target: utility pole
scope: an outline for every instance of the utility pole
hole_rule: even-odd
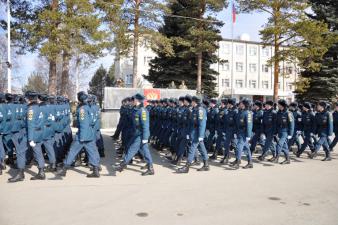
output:
[[[9,93],[11,93],[11,48],[10,43],[11,45],[10,26],[10,16],[11,18],[10,9],[10,0],[7,0],[7,24],[8,44],[7,42],[8,47],[7,62],[8,62],[7,75],[7,82],[8,86],[7,91]]]

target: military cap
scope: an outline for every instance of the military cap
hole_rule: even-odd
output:
[[[246,98],[245,98],[244,99],[243,98],[241,102],[247,109],[250,105],[250,100]]]
[[[226,98],[222,98],[221,101],[221,103],[226,104],[228,104],[228,99]]]
[[[235,98],[232,98],[228,99],[228,104],[233,105],[233,106],[236,105],[236,99]]]
[[[185,98],[186,101],[190,103],[192,102],[192,97],[190,95],[186,95]]]
[[[38,97],[38,93],[33,91],[28,91],[25,93],[25,97],[29,99],[37,99]]]
[[[321,100],[318,104],[324,108],[328,107],[327,106],[326,102],[322,101]]]
[[[88,98],[89,96],[83,91],[79,91],[81,92],[77,93],[77,97],[78,101],[83,102],[85,102]],[[58,99],[62,100],[62,98],[61,96],[59,96],[57,98],[58,102],[60,100]],[[60,97],[61,97],[60,99],[59,97]]]
[[[281,98],[278,102],[278,104],[285,108],[287,107],[287,103],[286,100],[282,99]]]
[[[7,101],[11,101],[14,100],[14,95],[10,93],[6,93],[5,96],[5,97]]]
[[[266,105],[274,106],[274,102],[270,100],[268,101],[266,101],[265,104]]]
[[[214,99],[214,98],[210,100],[210,103],[215,104],[217,104],[217,99]]]
[[[292,102],[291,104],[290,102],[290,107],[294,107],[294,108],[298,107],[298,104],[296,102]]]
[[[261,101],[255,101],[255,103],[254,104],[260,108],[262,108],[263,105]]]
[[[42,101],[47,101],[48,99],[48,95],[44,94],[39,94],[38,97],[39,100]]]
[[[206,98],[204,99],[202,100],[204,101],[202,101],[204,105],[209,106],[210,104],[210,100]]]
[[[201,101],[201,99],[197,96],[193,96],[192,99],[193,102],[200,103]]]
[[[311,109],[311,104],[309,102],[305,102],[303,105],[304,108]]]
[[[185,98],[184,96],[180,96],[179,99],[179,101],[184,102]]]
[[[134,94],[134,98],[139,101],[142,101],[146,98],[144,96],[138,93],[135,95]]]

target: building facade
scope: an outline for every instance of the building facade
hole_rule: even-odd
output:
[[[271,100],[273,95],[273,83],[274,85],[273,67],[268,64],[269,59],[273,58],[274,49],[272,46],[264,47],[262,43],[249,41],[247,35],[244,35],[238,40],[225,39],[220,42],[218,51],[216,53],[222,61],[212,65],[212,68],[220,74],[216,78],[217,84],[216,88],[220,96],[234,97],[239,100],[245,97],[254,100],[263,100],[261,101]],[[297,80],[299,69],[295,63],[281,62],[279,68],[280,73],[279,82],[279,97],[285,99],[290,102],[294,100],[295,83]],[[150,84],[146,81],[140,75],[148,74],[150,60],[156,57],[156,55],[147,44],[146,42],[140,43],[139,52],[138,67],[141,81],[143,85],[149,86]],[[132,76],[132,57],[128,56],[115,61],[116,74],[125,81],[127,86],[131,86]]]

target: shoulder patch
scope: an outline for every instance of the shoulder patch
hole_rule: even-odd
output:
[[[204,116],[204,113],[202,109],[199,109],[199,119],[202,120],[203,120]]]
[[[80,120],[84,120],[85,118],[85,110],[82,108],[80,108]]]
[[[293,122],[293,116],[291,112],[288,112],[289,121],[292,122]]]
[[[252,123],[252,120],[253,116],[251,111],[249,111],[248,114],[248,123]]]
[[[28,113],[28,117],[27,118],[28,120],[32,120],[33,118],[33,112],[32,108],[29,108]]]
[[[331,112],[329,112],[329,121],[332,122],[333,122],[333,116]]]
[[[145,121],[147,120],[147,115],[145,110],[142,110],[142,120]]]

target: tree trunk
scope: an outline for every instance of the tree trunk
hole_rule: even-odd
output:
[[[139,10],[140,6],[140,1],[142,0],[135,0],[135,12],[134,25],[134,29],[133,52],[133,82],[132,86],[133,88],[137,88],[138,76],[138,53],[139,35],[139,22],[140,12]]]
[[[48,86],[48,90],[49,94],[56,95],[57,93],[57,74],[56,61],[57,55],[56,55],[49,58],[49,73]],[[53,0],[51,4],[52,11],[56,11],[58,8],[58,0]],[[50,41],[54,43],[56,42],[56,38],[53,34],[50,38]],[[54,21],[54,25],[56,26],[56,24]]]
[[[202,92],[202,53],[200,52],[201,53],[197,53],[197,88],[196,88],[197,90],[197,94],[201,94]]]
[[[52,59],[49,59],[49,72],[48,89],[48,93],[52,95],[56,95],[57,93],[57,87],[56,89],[57,83],[57,75],[56,64],[56,60]]]
[[[68,53],[66,52],[64,52],[63,55],[62,71],[61,84],[61,95],[68,97],[68,92],[69,74],[69,65],[70,57]]]

